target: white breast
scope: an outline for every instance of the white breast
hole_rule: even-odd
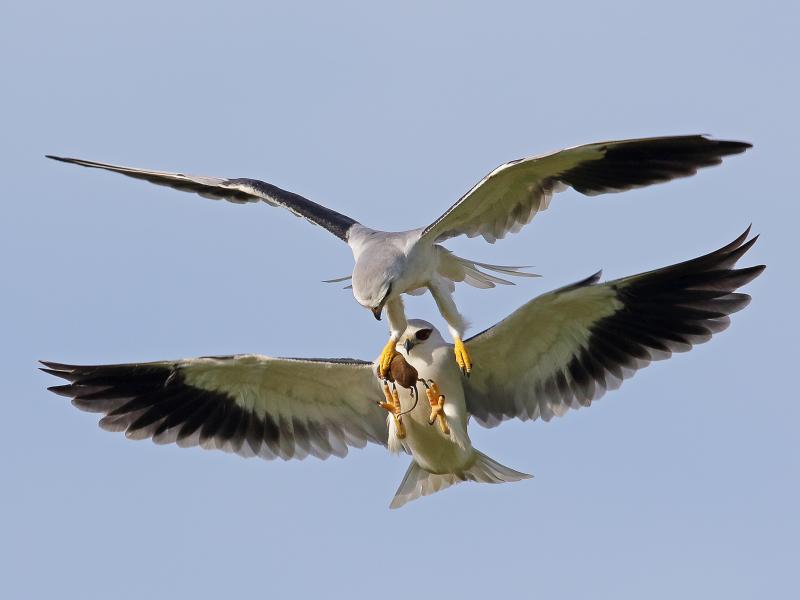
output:
[[[443,434],[437,424],[429,425],[430,406],[423,384],[418,384],[419,398],[415,406],[409,390],[398,388],[402,411],[411,410],[402,418],[406,429],[406,438],[398,441],[410,453],[421,467],[433,473],[446,473],[460,470],[473,462],[473,450],[467,432],[467,415],[461,374],[455,362],[450,346],[443,345],[430,351],[423,346],[412,349],[411,355],[407,356],[404,349],[397,348],[418,371],[421,378],[435,381],[445,398],[444,410],[450,429],[450,435]],[[390,426],[390,438],[397,435]]]

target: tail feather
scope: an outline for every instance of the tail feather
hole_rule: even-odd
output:
[[[423,496],[429,495],[464,481],[473,481],[483,483],[502,483],[519,481],[533,476],[517,471],[501,464],[482,453],[476,450],[476,460],[470,468],[460,473],[435,474],[422,469],[413,459],[390,504],[390,509],[396,509],[411,501]]]
[[[529,266],[518,266],[496,265],[474,261],[456,256],[443,247],[439,247],[442,254],[438,274],[454,282],[464,282],[471,286],[483,289],[494,287],[498,284],[505,285],[514,285],[513,282],[486,271],[514,277],[538,277],[539,275],[523,271]]]

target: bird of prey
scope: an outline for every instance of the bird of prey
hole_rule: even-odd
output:
[[[746,240],[750,229],[731,243],[710,254],[658,270],[599,284],[599,274],[533,299],[499,323],[467,341],[483,367],[464,379],[451,357],[452,347],[428,321],[410,320],[396,347],[420,378],[439,385],[447,397],[431,396],[429,403],[401,387],[393,407],[391,401],[377,403],[384,393],[374,371],[378,364],[352,359],[306,359],[240,355],[132,364],[81,366],[44,362],[43,370],[70,382],[49,389],[72,399],[77,408],[103,414],[100,426],[133,439],[151,438],[157,443],[220,449],[246,456],[290,458],[344,456],[350,447],[373,442],[412,456],[411,464],[391,503],[392,508],[466,480],[491,483],[514,481],[530,477],[496,462],[472,447],[467,429],[470,417],[488,428],[510,418],[548,420],[589,404],[651,361],[668,358],[673,352],[685,352],[728,326],[729,315],[747,306],[750,296],[734,291],[759,275],[765,267],[734,267],[757,239]]]
[[[88,167],[100,168],[207,197],[239,203],[261,202],[283,207],[295,214],[325,228],[350,246],[355,260],[353,275],[335,281],[351,278],[354,298],[378,319],[386,308],[391,336],[381,354],[380,369],[385,374],[394,355],[396,343],[407,324],[401,295],[430,291],[449,328],[456,360],[463,372],[468,375],[474,362],[462,341],[467,324],[452,298],[455,282],[463,282],[482,289],[512,283],[499,276],[533,276],[518,267],[491,265],[455,256],[440,244],[447,239],[461,235],[482,236],[490,243],[520,229],[538,212],[547,208],[553,193],[569,187],[585,195],[622,191],[695,174],[698,168],[719,164],[724,156],[743,152],[751,145],[745,142],[713,140],[701,135],[690,135],[603,142],[579,146],[544,155],[511,161],[494,169],[429,226],[402,232],[386,232],[370,228],[349,217],[268,183],[246,178],[231,179],[138,169],[72,158],[48,156],[53,159]]]

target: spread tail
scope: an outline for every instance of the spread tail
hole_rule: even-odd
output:
[[[460,473],[434,474],[427,471],[418,466],[416,462],[412,461],[390,505],[390,509],[396,509],[411,501],[423,496],[429,495],[464,481],[472,481],[486,483],[501,483],[518,481],[532,477],[532,475],[516,471],[497,462],[479,451],[475,450],[476,460],[470,468]]]
[[[464,282],[474,287],[486,289],[494,287],[498,284],[507,285],[513,285],[513,282],[488,272],[498,273],[505,276],[522,277],[538,277],[537,274],[526,272],[522,269],[530,268],[526,266],[511,266],[495,265],[474,261],[457,256],[441,246],[437,246],[440,252],[440,262],[438,274],[453,282]]]

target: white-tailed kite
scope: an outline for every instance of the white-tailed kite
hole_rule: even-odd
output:
[[[695,174],[698,168],[719,164],[724,156],[743,152],[751,145],[745,142],[712,140],[700,135],[692,135],[603,142],[574,147],[550,154],[511,161],[495,169],[480,181],[440,217],[427,227],[401,232],[385,232],[369,228],[346,216],[270,184],[254,179],[230,179],[145,170],[77,159],[49,156],[53,159],[83,166],[104,169],[211,198],[240,203],[263,201],[273,206],[282,206],[293,213],[327,229],[350,246],[356,262],[352,275],[352,288],[355,299],[379,319],[386,308],[391,336],[381,355],[381,370],[385,373],[394,354],[397,341],[407,326],[401,294],[417,294],[429,290],[448,325],[453,340],[456,360],[463,372],[469,375],[473,362],[462,341],[467,326],[452,297],[455,282],[465,282],[479,288],[512,283],[486,271],[508,276],[532,276],[516,267],[491,265],[457,257],[439,243],[462,234],[471,237],[481,235],[490,243],[522,228],[538,212],[547,208],[553,193],[569,187],[585,195],[622,191]]]
[[[391,397],[382,405],[393,412],[388,416],[376,401],[384,396],[374,370],[379,364],[351,359],[304,359],[243,355],[103,366],[79,366],[45,362],[43,370],[70,382],[49,389],[72,399],[75,407],[103,414],[100,426],[133,439],[151,438],[157,443],[220,449],[246,456],[290,458],[344,456],[350,446],[362,447],[369,441],[411,454],[412,462],[391,504],[392,508],[465,480],[493,483],[513,481],[529,477],[496,462],[473,448],[467,431],[469,417],[490,428],[510,418],[547,420],[589,404],[651,361],[664,359],[706,341],[729,324],[729,315],[748,305],[749,295],[734,292],[763,272],[763,266],[736,269],[735,264],[757,239],[746,240],[749,230],[732,243],[708,255],[658,270],[599,284],[599,274],[531,300],[499,323],[467,341],[483,367],[465,380],[451,359],[452,347],[430,323],[412,319],[396,346],[423,379],[435,381],[446,394],[439,426],[431,425],[442,406],[440,397],[425,402],[401,388],[394,408]]]

